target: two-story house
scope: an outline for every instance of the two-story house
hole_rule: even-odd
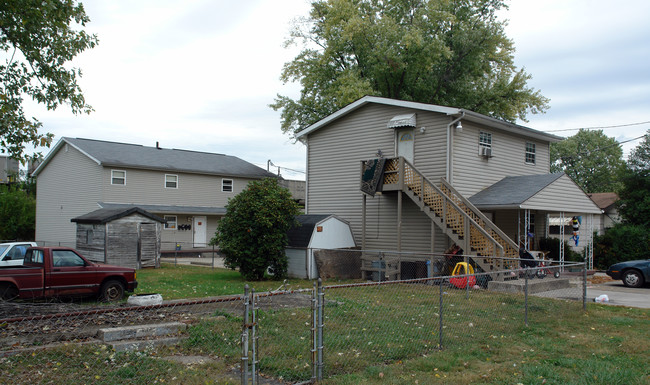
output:
[[[534,250],[538,238],[546,235],[546,218],[550,212],[569,216],[578,214],[587,217],[602,212],[566,174],[550,174],[550,144],[563,138],[461,109],[378,97],[366,96],[301,131],[295,136],[307,145],[307,171],[306,214],[336,214],[350,223],[358,243],[366,250],[392,250],[441,253],[453,243],[457,243],[469,254],[517,256],[519,242]]]
[[[164,148],[96,140],[64,137],[52,149],[33,173],[37,181],[36,225],[36,241],[75,247],[76,225],[70,220],[101,208],[122,208],[137,207],[165,219],[162,231],[162,250],[174,250],[177,243],[184,247],[205,247],[215,232],[219,220],[226,212],[225,206],[230,198],[243,190],[250,181],[277,176],[237,157],[228,155]]]

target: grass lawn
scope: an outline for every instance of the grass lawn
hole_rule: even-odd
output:
[[[529,304],[529,327],[523,323],[523,297],[485,291],[472,292],[468,298],[465,292],[446,288],[443,296],[444,306],[440,310],[437,286],[400,284],[393,286],[334,289],[325,289],[324,384],[609,384],[650,384],[650,311],[588,303],[586,313],[579,302],[532,297]],[[16,384],[23,378],[38,383],[47,379],[56,379],[55,383],[100,383],[113,384],[132,383],[219,384],[237,383],[219,376],[240,361],[241,316],[218,312],[191,325],[188,330],[190,337],[181,346],[168,350],[139,353],[116,353],[95,346],[71,347],[0,358],[0,377]],[[289,308],[269,308],[258,312],[258,325],[260,370],[266,375],[294,382],[308,380],[311,375],[311,313],[309,307]],[[237,273],[228,270],[189,266],[167,266],[161,269],[138,271],[139,293],[157,292],[167,299],[200,297],[242,293],[245,283]],[[196,355],[219,357],[217,362],[189,366],[159,359],[169,354],[189,356]],[[280,282],[248,283],[258,291],[278,288]],[[312,288],[311,281],[289,281],[291,288]],[[443,348],[439,349],[439,315],[444,317]]]
[[[282,285],[282,281],[271,280],[259,282],[246,282],[238,272],[228,269],[186,265],[163,264],[160,269],[142,269],[137,271],[138,287],[135,294],[154,293],[161,294],[164,299],[203,298],[209,296],[229,295],[240,294],[244,292],[244,286],[248,284],[258,292],[278,289]],[[312,282],[303,280],[287,280],[287,286],[293,289],[312,287]]]

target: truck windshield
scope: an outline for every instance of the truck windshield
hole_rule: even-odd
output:
[[[10,246],[8,245],[0,245],[0,255],[4,253],[6,249]]]

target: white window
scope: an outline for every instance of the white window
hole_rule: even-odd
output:
[[[177,216],[166,216],[168,215],[164,216],[165,223],[164,228],[168,230],[176,230],[177,228]]]
[[[111,184],[114,185],[125,185],[126,183],[126,171],[122,170],[112,170],[111,173]]]
[[[536,152],[536,147],[535,143],[526,142],[525,155],[525,162],[529,164],[535,164]]]
[[[222,192],[232,192],[233,190],[233,180],[229,179],[222,179]]]
[[[492,148],[492,134],[490,133],[480,131],[479,142],[479,147]]]
[[[166,174],[165,177],[165,188],[169,188],[174,189],[178,188],[178,176],[176,175]]]

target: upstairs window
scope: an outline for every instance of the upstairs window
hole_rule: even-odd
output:
[[[178,186],[178,176],[176,175],[166,174],[165,177],[165,188],[167,188],[176,189]]]
[[[485,132],[481,131],[480,133],[479,140],[479,147],[492,148],[492,134],[490,133]]]
[[[222,179],[222,192],[232,192],[233,190],[233,180],[229,179]]]
[[[176,230],[177,228],[177,216],[167,216],[168,215],[164,216],[164,218],[165,221],[164,228],[168,230]]]
[[[490,133],[481,131],[479,137],[478,155],[483,157],[488,158],[492,157],[492,134]]]
[[[111,173],[111,184],[114,185],[125,185],[126,183],[126,171],[122,170],[112,170]]]
[[[528,164],[535,164],[536,158],[536,147],[535,143],[531,143],[527,142],[526,144],[525,153],[525,162]]]

